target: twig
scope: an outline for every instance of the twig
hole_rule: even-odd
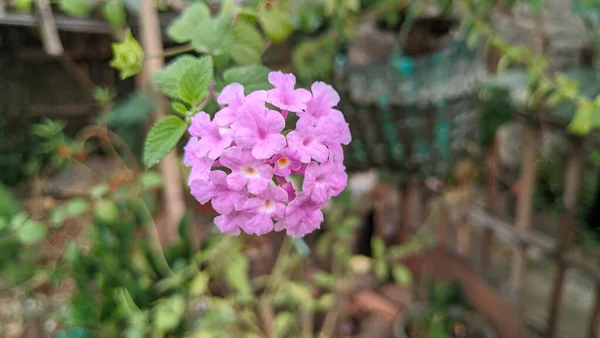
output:
[[[183,45],[166,49],[163,53],[154,55],[150,55],[146,57],[145,56],[145,60],[168,57],[173,56],[184,53],[193,51],[194,47],[190,44],[185,44],[187,45]]]

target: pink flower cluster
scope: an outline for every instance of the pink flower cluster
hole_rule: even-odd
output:
[[[193,196],[202,204],[211,201],[214,210],[220,214],[214,221],[221,231],[236,236],[242,231],[251,234],[262,235],[273,230],[280,231],[285,230],[290,237],[301,237],[319,228],[323,218],[321,209],[328,199],[341,193],[347,183],[342,147],[351,141],[350,131],[342,113],[334,108],[340,101],[339,95],[331,86],[317,81],[311,87],[312,93],[304,89],[295,89],[295,75],[272,71],[268,78],[274,89],[254,91],[245,97],[243,85],[236,83],[226,86],[219,95],[218,102],[223,108],[215,114],[214,119],[204,112],[197,113],[192,119],[189,131],[191,137],[184,150],[184,163],[191,168],[189,183]],[[296,191],[288,177],[295,174],[304,176],[301,191]],[[299,117],[294,129],[284,131],[289,112],[295,113]]]

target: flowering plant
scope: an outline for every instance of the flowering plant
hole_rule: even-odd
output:
[[[188,131],[191,137],[184,149],[184,164],[192,168],[188,181],[193,196],[202,204],[209,202],[220,215],[215,218],[215,223],[223,233],[238,235],[243,231],[249,234],[261,235],[273,231],[286,231],[290,237],[301,237],[319,228],[323,219],[322,208],[331,197],[339,195],[348,183],[343,160],[342,145],[347,145],[351,140],[350,131],[342,113],[334,108],[340,101],[339,95],[331,86],[321,82],[312,83],[311,91],[295,88],[296,79],[294,75],[280,72],[270,72],[268,79],[273,88],[268,90],[256,90],[246,96],[242,85],[234,82],[222,89],[217,101],[223,108],[211,118],[206,112],[200,112],[193,116]],[[284,130],[290,113],[295,113],[298,118],[294,129]],[[303,177],[301,189],[297,190],[291,179],[292,174]]]

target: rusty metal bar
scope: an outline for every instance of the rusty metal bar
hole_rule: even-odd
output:
[[[584,160],[584,149],[583,140],[578,138],[570,141],[570,149],[565,178],[565,186],[563,198],[563,212],[559,232],[557,254],[560,256],[572,247],[573,237],[573,230],[576,213],[577,203],[581,180],[581,176]],[[567,262],[559,259],[557,272],[553,284],[547,328],[547,335],[550,337],[555,337],[560,305],[566,270],[568,266]]]

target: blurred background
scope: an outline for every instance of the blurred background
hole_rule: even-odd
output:
[[[600,127],[600,2],[595,0],[0,0],[0,337],[187,337],[294,337],[435,338],[600,337],[600,139],[595,131]],[[214,225],[215,210],[194,200],[186,184],[189,169],[181,161],[183,140],[173,140],[174,152],[149,170],[144,167],[144,142],[154,120],[188,111],[182,102],[169,102],[152,87],[152,76],[179,55],[210,56],[216,68],[209,92],[217,91],[227,83],[239,82],[252,89],[266,88],[269,69],[295,73],[298,87],[309,88],[314,81],[330,82],[341,95],[340,107],[352,131],[352,142],[344,148],[349,187],[324,208],[325,220],[320,229],[298,242],[276,232],[261,236],[221,234]],[[203,107],[211,115],[219,109],[209,95]]]

